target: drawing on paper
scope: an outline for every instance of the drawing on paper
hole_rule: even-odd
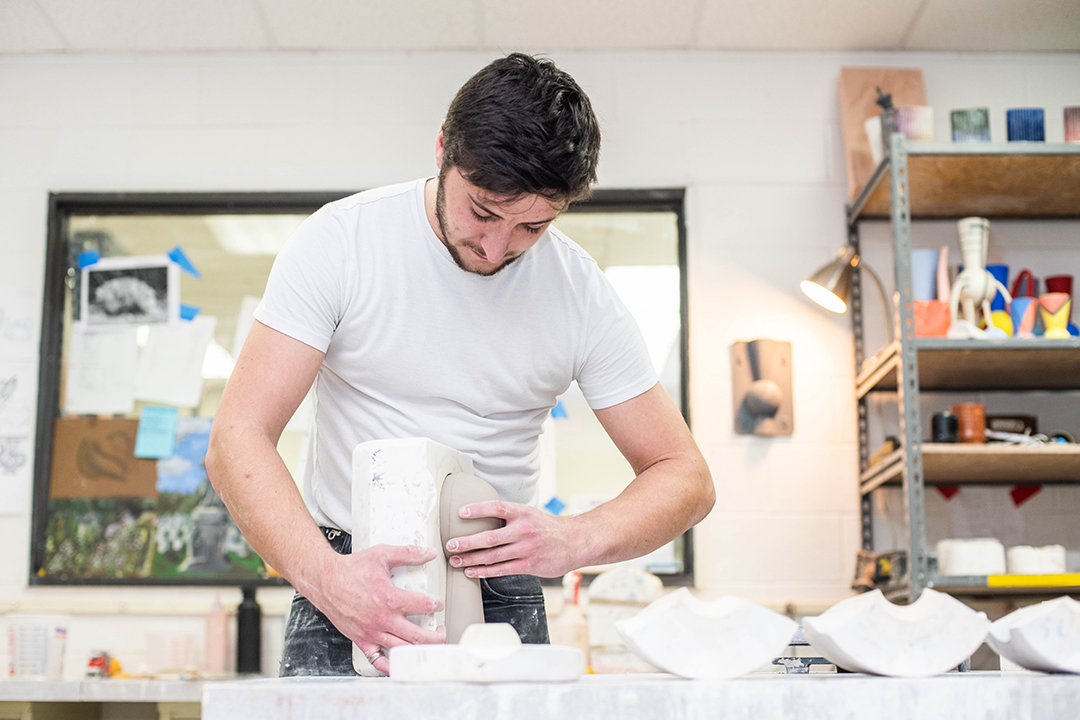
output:
[[[27,461],[27,455],[22,445],[26,440],[23,438],[15,438],[5,437],[0,439],[0,475],[6,475],[13,476]]]

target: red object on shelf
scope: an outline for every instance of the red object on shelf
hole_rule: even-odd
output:
[[[947,501],[952,499],[960,490],[960,487],[955,485],[940,485],[935,487],[938,491]]]

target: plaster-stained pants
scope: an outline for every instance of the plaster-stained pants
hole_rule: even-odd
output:
[[[286,627],[280,671],[280,677],[299,676],[354,676],[352,642],[335,628],[323,614],[298,592],[294,597]],[[524,643],[546,644],[549,638],[542,588],[538,578],[525,575],[515,575],[481,580],[485,622],[509,622],[516,630]],[[351,553],[351,535],[338,530],[323,528],[323,533],[337,553],[346,554]]]

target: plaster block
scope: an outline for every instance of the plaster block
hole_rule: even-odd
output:
[[[633,618],[618,622],[616,626],[626,645],[642,659],[670,673],[693,679],[725,679],[747,674],[767,664],[784,650],[794,636],[798,626],[793,620],[743,599],[726,596],[710,603],[697,598],[685,587],[655,601]]]
[[[435,548],[439,554],[434,560],[422,566],[404,566],[391,569],[391,580],[402,590],[442,595],[445,583],[445,562],[439,526],[439,491],[446,475],[456,472],[472,474],[472,461],[468,456],[425,438],[411,438],[364,442],[356,446],[353,453],[353,552],[379,545],[411,545]],[[443,623],[443,612],[407,615],[408,619],[425,629],[432,630]],[[354,644],[354,664],[361,674],[378,674]]]
[[[996,621],[990,626],[987,641],[991,648],[1005,659],[1030,670],[1049,672],[1061,672],[1080,673],[1080,603],[1066,595],[1058,598],[1022,608]]]
[[[949,595],[926,588],[916,603],[904,606],[894,605],[878,590],[843,600],[818,617],[803,618],[803,627],[806,638],[829,661],[847,670],[894,677],[926,677],[946,672],[966,660],[984,641],[990,624],[984,613],[975,611]]]

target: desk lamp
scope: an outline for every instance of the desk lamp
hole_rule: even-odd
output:
[[[876,286],[884,307],[888,342],[895,340],[892,313],[880,278],[861,258],[852,246],[847,246],[841,250],[835,259],[815,272],[808,280],[802,281],[801,288],[806,295],[823,307],[838,314],[846,311],[851,289],[851,278],[853,269],[857,267],[866,270]]]

